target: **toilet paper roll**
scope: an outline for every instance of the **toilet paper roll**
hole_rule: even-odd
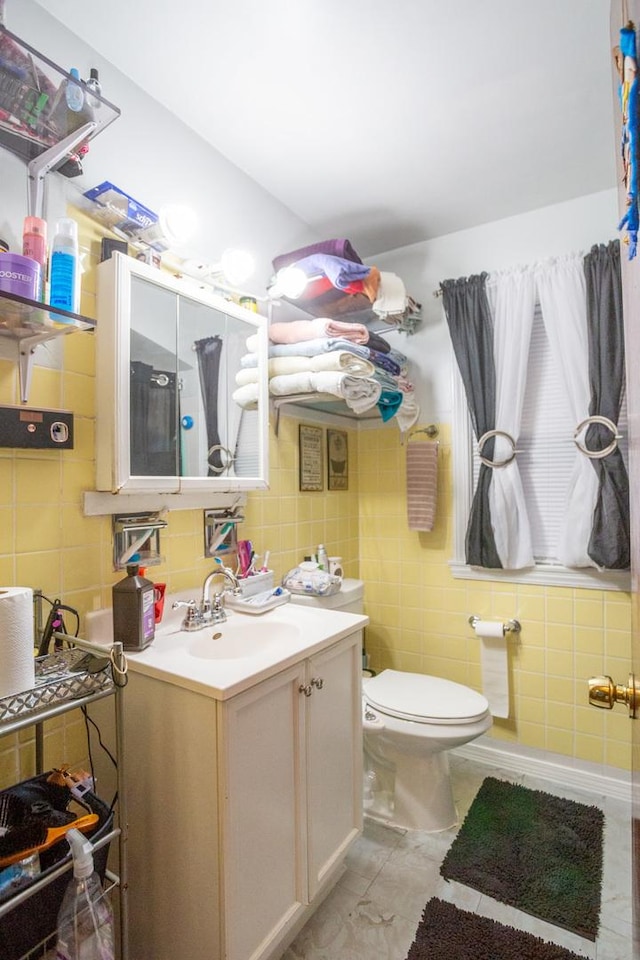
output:
[[[487,699],[493,716],[499,718],[509,718],[509,690],[508,645],[504,633],[503,623],[499,621],[483,621],[479,620],[474,623],[474,630],[481,640],[481,661],[483,694]]]
[[[0,587],[0,698],[14,695],[34,687],[35,681],[33,607],[33,590],[28,587]]]

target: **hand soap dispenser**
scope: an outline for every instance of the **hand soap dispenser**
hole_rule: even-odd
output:
[[[127,577],[112,586],[113,630],[114,642],[122,642],[126,650],[142,650],[154,640],[155,632],[154,583],[139,574],[139,564],[135,562],[127,564]]]

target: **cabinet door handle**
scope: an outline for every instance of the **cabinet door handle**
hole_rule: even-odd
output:
[[[314,686],[319,690],[323,689],[324,682],[323,678],[312,678],[310,682],[312,686]]]
[[[313,691],[311,684],[307,685],[303,684],[300,684],[298,690],[299,688],[299,693],[304,693],[305,697],[310,697]]]

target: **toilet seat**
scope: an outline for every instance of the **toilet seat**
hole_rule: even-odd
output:
[[[388,669],[372,678],[363,681],[363,691],[366,702],[384,714],[401,719],[433,724],[456,724],[480,720],[487,715],[489,708],[488,701],[484,696],[464,685],[440,678]]]

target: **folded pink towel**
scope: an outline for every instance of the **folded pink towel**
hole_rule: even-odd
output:
[[[366,344],[369,339],[369,330],[362,324],[337,321],[323,317],[310,320],[298,320],[286,322],[276,322],[271,324],[268,331],[269,339],[272,343],[281,344],[287,344],[301,342],[321,337],[342,338],[355,343]]]
[[[435,522],[437,494],[437,475],[438,443],[414,440],[407,442],[406,463],[407,511],[409,531],[432,531]]]

